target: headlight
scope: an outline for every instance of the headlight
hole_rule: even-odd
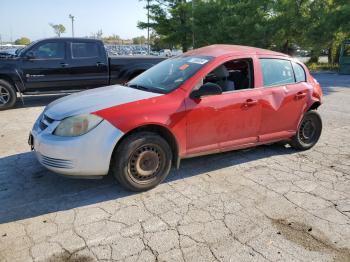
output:
[[[69,117],[63,120],[57,127],[54,132],[54,135],[61,136],[70,137],[82,135],[88,132],[99,124],[103,119],[95,115],[90,114],[86,114],[84,115],[80,115]]]

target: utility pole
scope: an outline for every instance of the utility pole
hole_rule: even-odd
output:
[[[73,15],[69,14],[69,18],[71,19],[72,33],[72,37],[74,37],[74,21],[75,17]]]
[[[150,0],[147,0],[147,27],[148,33],[147,31],[148,36],[147,34],[148,51],[148,55],[150,55],[150,32],[149,19],[150,15],[149,14],[149,4]]]

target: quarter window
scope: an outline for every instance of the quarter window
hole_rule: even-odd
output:
[[[264,86],[266,87],[270,86],[287,84],[295,82],[294,75],[291,63],[290,61],[281,59],[260,59],[260,61],[262,69]]]
[[[92,58],[99,57],[99,48],[97,44],[96,43],[82,42],[80,43],[72,43],[71,47],[72,53],[72,57],[75,58]]]
[[[295,78],[296,82],[304,82],[306,81],[306,77],[305,72],[302,66],[294,62],[292,62],[293,70],[294,70]]]

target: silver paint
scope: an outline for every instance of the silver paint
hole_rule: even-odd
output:
[[[99,176],[108,174],[111,157],[115,146],[117,142],[122,136],[123,132],[116,128],[107,121],[103,121],[96,127],[89,132],[83,135],[75,137],[60,137],[52,134],[60,121],[53,121],[46,129],[42,130],[39,127],[39,122],[42,116],[41,114],[36,122],[32,130],[32,134],[34,138],[34,149],[39,162],[48,169],[57,173],[74,176]]]
[[[49,117],[56,120],[61,120],[67,117],[75,115],[91,113],[100,110],[114,106],[149,98],[159,96],[162,94],[153,93],[119,85],[113,85],[89,90],[73,94],[59,99],[49,104],[45,109],[45,114]]]

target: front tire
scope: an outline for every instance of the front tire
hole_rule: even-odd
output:
[[[0,110],[3,110],[8,109],[13,107],[16,102],[17,98],[16,91],[12,85],[8,82],[4,80],[0,79]]]
[[[320,115],[315,111],[308,111],[304,116],[302,120],[299,125],[296,135],[291,139],[290,145],[295,148],[299,150],[307,150],[313,147],[318,141],[322,131],[322,121]]]
[[[111,172],[122,186],[132,191],[145,191],[155,187],[165,179],[169,173],[172,161],[172,152],[170,147],[166,140],[154,133],[148,132],[140,132],[131,135],[123,140],[114,153],[111,165]]]

